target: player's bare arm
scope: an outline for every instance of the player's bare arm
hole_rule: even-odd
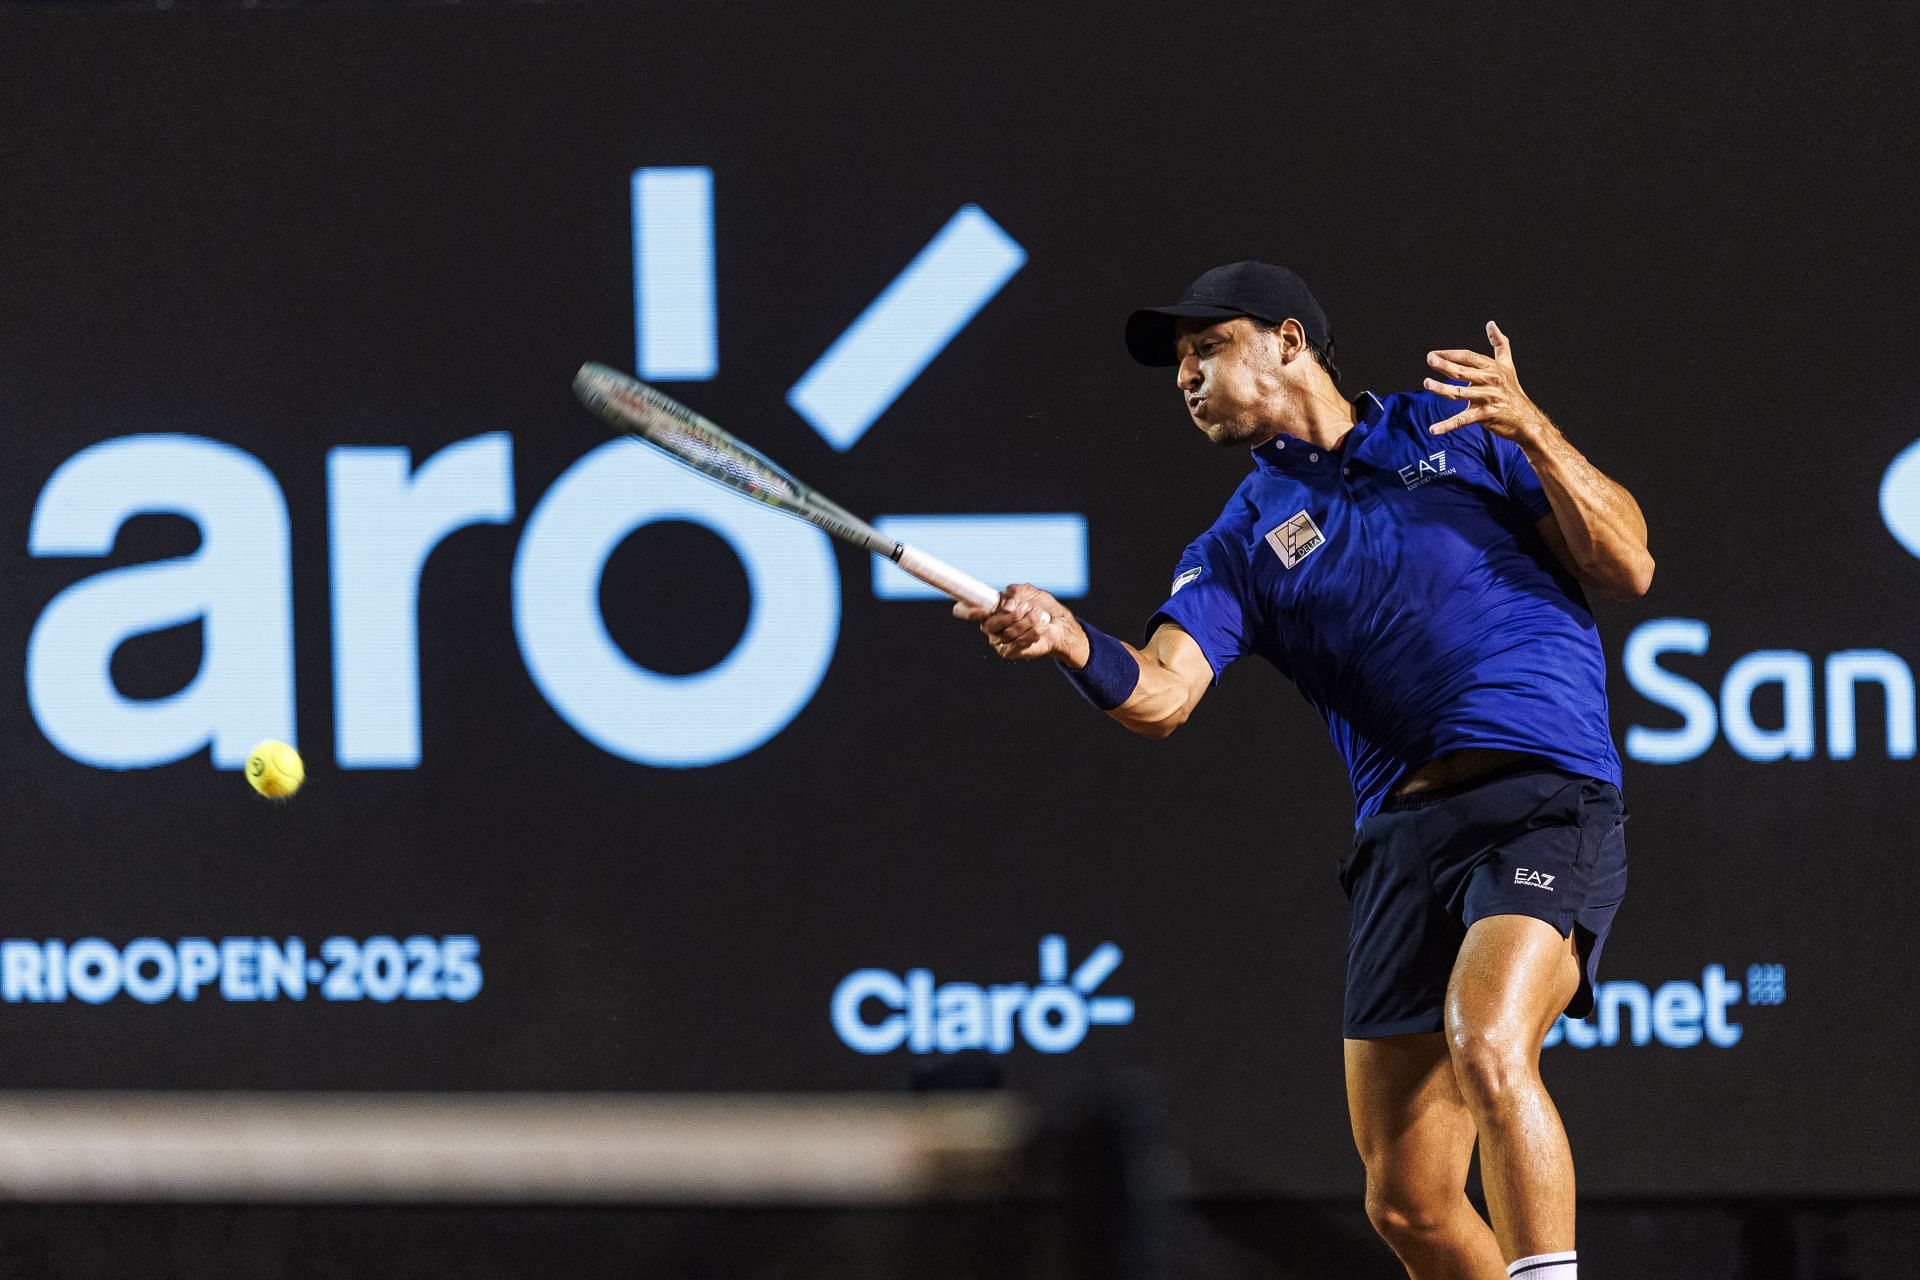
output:
[[[1486,326],[1493,356],[1460,349],[1431,352],[1427,363],[1441,375],[1464,382],[1464,387],[1429,376],[1426,389],[1467,405],[1460,413],[1430,428],[1437,435],[1474,422],[1522,447],[1537,473],[1554,512],[1538,526],[1556,556],[1576,580],[1613,599],[1632,599],[1647,593],[1655,566],[1647,547],[1647,526],[1633,495],[1592,465],[1520,388],[1509,340],[1494,322]]]
[[[1145,650],[1118,641],[1139,667],[1138,682],[1124,701],[1106,713],[1130,730],[1150,738],[1163,738],[1184,723],[1212,683],[1213,671],[1199,645],[1181,627],[1168,623],[1156,629]],[[1051,594],[1027,583],[1008,586],[992,610],[955,604],[955,616],[977,622],[996,654],[1011,661],[1051,657],[1076,670],[1086,667],[1091,655],[1089,636],[1079,620]]]

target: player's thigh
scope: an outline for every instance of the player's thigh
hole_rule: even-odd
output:
[[[1446,1037],[1438,1033],[1344,1040],[1349,1111],[1355,1142],[1368,1170],[1370,1197],[1381,1197],[1398,1207],[1411,1208],[1422,1202],[1450,1203],[1462,1193],[1475,1140],[1475,1126],[1452,1071]]]
[[[1446,1006],[1446,1032],[1456,1051],[1474,1042],[1535,1054],[1548,1031],[1579,988],[1582,962],[1574,937],[1562,934],[1553,924],[1528,916],[1514,914],[1485,916],[1468,929],[1449,979]]]

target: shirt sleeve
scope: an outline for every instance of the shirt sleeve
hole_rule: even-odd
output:
[[[1525,511],[1536,521],[1550,514],[1552,509],[1537,474],[1522,448],[1513,441],[1481,428],[1489,444],[1489,466],[1502,485],[1510,500]]]
[[[1210,532],[1190,545],[1179,559],[1168,600],[1148,621],[1143,635],[1148,642],[1162,623],[1172,622],[1192,636],[1208,659],[1216,680],[1225,667],[1248,652],[1251,633],[1237,566],[1220,539]]]

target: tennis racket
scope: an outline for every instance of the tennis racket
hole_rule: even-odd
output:
[[[794,517],[805,520],[841,540],[885,558],[910,575],[971,606],[993,608],[1001,592],[913,546],[893,540],[812,490],[767,457],[736,440],[715,424],[652,387],[606,366],[587,362],[577,373],[573,386],[577,398],[616,429],[662,451],[699,474]]]

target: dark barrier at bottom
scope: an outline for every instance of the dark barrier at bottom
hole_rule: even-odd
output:
[[[1356,1203],[1191,1200],[1151,1088],[1134,1078],[1049,1102],[1015,1099],[960,1062],[924,1076],[916,1097],[676,1097],[605,1095],[384,1095],[0,1094],[0,1211],[0,1266],[8,1275],[143,1280],[147,1277],[636,1276],[722,1280],[924,1277],[928,1280],[1155,1280],[1197,1276],[1361,1280],[1403,1275]],[[1582,1205],[1581,1257],[1592,1275],[1697,1280],[1857,1280],[1905,1273],[1920,1234],[1918,1202],[1657,1201]]]

